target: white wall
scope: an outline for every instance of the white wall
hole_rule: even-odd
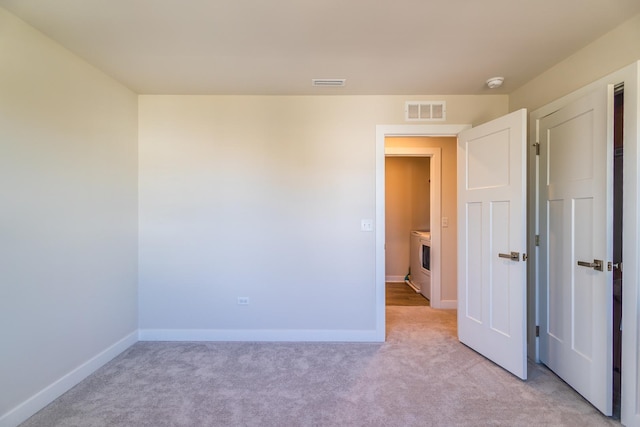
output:
[[[136,174],[137,98],[134,94],[0,8],[0,425],[15,425],[39,409],[105,361],[135,341],[137,302],[136,279],[137,217]]]
[[[209,96],[147,96],[139,97],[140,298],[141,339],[327,339],[370,340],[376,337],[375,233],[360,232],[361,219],[375,219],[376,124],[403,123],[404,101],[428,97],[374,96],[257,97]],[[449,123],[480,123],[508,112],[506,96],[447,96]],[[237,306],[238,296],[250,297],[249,306]]]

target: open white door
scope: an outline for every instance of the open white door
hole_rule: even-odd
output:
[[[527,379],[526,344],[526,221],[526,111],[523,109],[461,133],[458,138],[458,331],[460,341],[522,379]]]
[[[613,133],[608,127],[610,88],[605,86],[538,120],[536,125],[539,130],[540,158],[540,360],[607,416],[612,414],[612,274],[611,270],[613,191],[612,177]]]

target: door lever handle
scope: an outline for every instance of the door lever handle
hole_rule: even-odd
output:
[[[511,254],[499,253],[498,252],[498,257],[500,258],[504,258],[509,259],[513,261],[519,261],[520,256],[519,252],[513,252],[513,251],[509,253]]]
[[[603,261],[601,260],[594,259],[593,262],[577,261],[578,266],[581,266],[591,268],[598,271],[603,271]]]

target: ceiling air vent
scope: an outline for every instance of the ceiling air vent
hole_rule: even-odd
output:
[[[312,79],[312,85],[318,87],[341,87],[345,86],[346,79]]]
[[[446,118],[446,101],[407,101],[405,104],[405,121],[444,121]]]

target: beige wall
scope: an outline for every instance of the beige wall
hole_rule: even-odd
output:
[[[73,385],[137,339],[137,95],[0,8],[0,242],[0,425],[16,425]]]
[[[385,169],[385,199],[386,213],[385,218],[386,230],[386,276],[393,279],[402,278],[407,274],[410,261],[409,254],[410,248],[409,243],[411,230],[430,228],[430,160],[426,157],[387,157]]]
[[[404,124],[404,96],[146,96],[139,97],[140,301],[140,326],[142,339],[185,338],[180,331],[191,330],[194,336],[210,339],[287,339],[302,336],[306,339],[372,339],[371,331],[376,331],[376,233],[361,232],[362,219],[376,219],[376,125]],[[437,96],[447,101],[447,123],[477,123],[501,116],[509,110],[506,96]],[[444,146],[445,194],[444,215],[449,216],[450,228],[445,231],[445,250],[455,256],[455,142]],[[455,262],[449,262],[443,277],[454,288],[442,297],[455,299]],[[250,297],[250,306],[237,306],[238,296]]]
[[[441,228],[441,240],[442,244],[441,251],[441,300],[457,300],[457,294],[457,165],[457,139],[449,137],[390,137],[385,140],[385,147],[408,148],[438,147],[442,149],[441,203],[441,216],[448,218],[449,227]],[[441,224],[430,224],[431,230]]]
[[[522,108],[527,108],[531,111],[624,67],[640,59],[640,15],[637,15],[543,73],[509,95],[510,112]]]

